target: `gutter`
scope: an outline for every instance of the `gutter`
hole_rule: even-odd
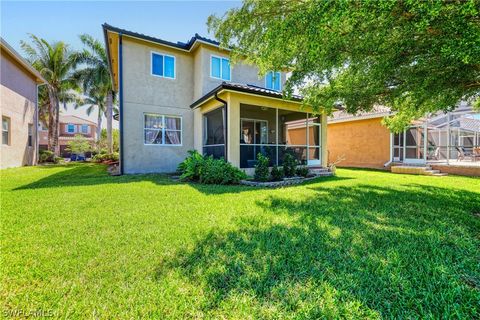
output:
[[[225,151],[224,158],[225,156],[225,161],[229,162],[228,161],[227,151],[228,149],[228,136],[227,138],[228,132],[228,105],[227,101],[224,100],[218,97],[218,93],[216,91],[214,97],[214,99],[222,103],[224,106],[224,142],[225,148],[224,146]]]

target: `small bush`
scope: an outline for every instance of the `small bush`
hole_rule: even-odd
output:
[[[269,162],[270,162],[269,158],[259,153],[257,156],[257,162],[255,166],[254,180],[259,181],[264,181],[262,182],[268,181],[270,176],[269,169]]]
[[[240,180],[245,179],[246,175],[243,171],[233,166],[222,159],[214,159],[212,156],[204,157],[194,150],[188,152],[190,154],[183,162],[179,164],[177,171],[181,174],[181,180],[196,181],[205,184],[238,184]]]
[[[290,153],[286,153],[284,156],[283,163],[283,170],[286,177],[293,177],[296,173],[297,161],[294,156]]]
[[[110,154],[106,153],[103,153],[97,154],[91,159],[95,162],[101,163],[106,162],[117,162],[119,159],[119,154],[115,152]]]
[[[52,163],[56,163],[55,155],[54,152],[53,152],[49,150],[39,150],[39,162],[42,163],[50,162]]]
[[[273,181],[279,181],[283,180],[284,176],[284,172],[283,169],[276,166],[274,166],[271,171],[271,176]]]
[[[204,161],[203,156],[195,150],[188,150],[189,156],[182,162],[178,165],[177,170],[181,175],[180,178],[184,180],[198,181],[200,177],[200,169]]]
[[[298,176],[307,177],[309,173],[308,167],[304,166],[299,166],[301,167],[297,167],[296,172],[296,173]]]
[[[241,180],[246,178],[246,174],[238,168],[234,167],[229,163],[221,159],[215,159],[211,156],[205,158],[200,170],[200,177],[199,182],[205,184],[219,184],[223,185],[228,184],[238,184]]]

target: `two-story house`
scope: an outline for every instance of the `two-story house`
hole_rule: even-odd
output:
[[[77,135],[81,135],[93,145],[97,139],[97,126],[95,122],[73,115],[59,115],[59,139],[58,143],[59,149],[59,153],[62,157],[66,158],[70,157],[70,153],[66,150],[68,146],[68,142],[72,140]],[[39,150],[46,150],[48,146],[48,130],[45,124],[39,122]]]
[[[0,145],[0,168],[5,168],[22,166],[27,165],[35,165],[37,161],[37,120],[38,116],[37,103],[37,91],[38,85],[43,85],[45,81],[39,72],[35,69],[1,37],[0,40],[0,111],[2,119],[2,142]]]
[[[119,93],[120,127],[120,167],[122,173],[161,172],[173,172],[192,148],[203,154],[222,157],[234,165],[250,173],[255,164],[258,152],[268,156],[272,165],[282,165],[284,152],[292,152],[302,163],[312,166],[327,166],[326,137],[326,115],[314,114],[308,106],[302,107],[302,97],[296,96],[289,100],[283,99],[282,89],[286,80],[286,72],[272,71],[261,77],[257,67],[240,62],[232,66],[229,57],[229,51],[220,47],[218,42],[196,35],[185,43],[174,43],[104,24],[103,28],[114,87]]]

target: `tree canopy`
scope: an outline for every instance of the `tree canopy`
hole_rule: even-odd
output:
[[[224,16],[209,16],[208,25],[223,46],[231,48],[233,61],[240,58],[257,65],[262,73],[271,70],[291,70],[291,75],[285,87],[285,96],[290,96],[296,86],[305,98],[305,103],[311,105],[319,111],[331,111],[334,105],[342,103],[350,113],[371,110],[374,105],[386,105],[396,112],[396,117],[386,120],[391,130],[400,131],[413,119],[435,111],[453,109],[459,101],[466,100],[477,104],[480,90],[480,0],[459,1],[387,0],[332,0],[268,0],[262,1],[244,0],[242,6],[227,11]]]

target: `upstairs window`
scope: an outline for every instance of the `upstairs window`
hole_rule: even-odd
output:
[[[88,134],[88,125],[83,124],[81,127],[81,132],[84,134]]]
[[[2,144],[6,145],[10,145],[10,118],[6,117],[2,117]]]
[[[230,63],[228,58],[224,58],[215,56],[211,56],[211,77],[228,81],[230,81]]]
[[[162,77],[168,78],[175,79],[175,57],[173,56],[162,54],[152,52],[151,61],[151,71],[152,75]]]
[[[75,125],[73,124],[67,124],[67,133],[75,133]]]
[[[279,72],[275,72],[271,71],[266,74],[266,88],[269,89],[277,91],[280,91],[281,89],[281,73]]]

